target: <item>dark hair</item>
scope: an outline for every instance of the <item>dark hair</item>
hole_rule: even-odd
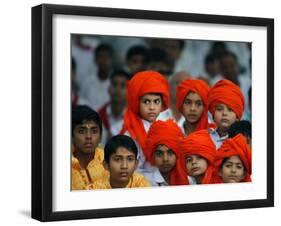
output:
[[[113,55],[113,50],[112,46],[108,44],[103,43],[99,45],[96,47],[94,54],[95,52],[95,56],[97,56],[100,52],[105,51],[109,52],[112,57]]]
[[[130,80],[132,78],[132,74],[131,74],[126,71],[122,69],[116,69],[118,70],[114,70],[111,74],[110,77],[110,81],[112,81],[115,77],[120,76],[126,78],[128,80]]]
[[[241,121],[236,122],[232,124],[230,128],[228,133],[230,138],[231,138],[239,134],[240,133],[245,136],[248,137],[252,138],[251,127],[251,123],[249,121],[245,120],[241,120]]]
[[[111,155],[112,155],[116,152],[119,147],[123,147],[130,151],[131,152],[137,157],[138,151],[137,147],[134,141],[131,137],[124,135],[116,135],[109,139],[105,146],[104,151],[104,161],[108,164],[109,164],[109,160]]]
[[[83,124],[84,121],[93,121],[98,125],[100,132],[100,136],[102,136],[102,121],[98,113],[86,105],[79,105],[72,107],[72,136],[75,126],[82,124]]]
[[[238,59],[236,54],[230,51],[228,51],[224,52],[220,57],[220,61],[221,60],[226,57],[232,57],[234,59],[237,64],[238,64]]]
[[[207,54],[207,56],[205,58],[205,62],[204,60],[205,65],[216,62],[218,60],[219,60],[217,56],[215,54],[211,53]]]
[[[126,55],[126,59],[128,60],[130,58],[135,55],[142,55],[144,58],[144,62],[145,64],[148,63],[149,59],[149,53],[148,49],[144,46],[140,45],[134,45],[136,46],[132,46],[128,51]]]

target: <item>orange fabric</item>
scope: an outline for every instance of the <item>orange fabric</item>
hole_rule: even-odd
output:
[[[219,149],[218,150],[218,151],[215,163],[217,170],[219,170],[224,159],[229,157],[238,155],[243,163],[246,171],[246,175],[243,181],[244,182],[251,182],[251,168],[252,154],[251,149],[247,143],[246,138],[241,134],[239,134],[235,136],[236,137],[226,139]],[[219,182],[223,182],[220,179],[219,177]]]
[[[207,102],[208,94],[210,89],[207,83],[202,80],[197,79],[191,80],[193,79],[187,79],[180,83],[176,91],[176,104],[178,109],[182,114],[182,108],[186,97],[191,91],[198,94],[200,96],[204,106],[204,111],[203,111],[201,116],[197,123],[195,130],[196,131],[209,128],[208,127],[208,107]]]
[[[197,155],[201,156],[207,160],[208,162],[208,166],[203,178],[201,182],[203,184],[207,184],[214,183],[215,181],[214,175],[215,169],[214,161],[215,161],[216,152],[216,148],[207,130],[201,130],[193,133],[183,139],[182,138],[180,144],[181,154],[182,152],[181,158],[181,162],[184,169],[187,175],[186,162],[186,157],[189,155]]]
[[[146,94],[153,93],[158,93],[162,95],[163,106],[163,110],[167,109],[169,100],[169,85],[164,76],[157,72],[153,71],[142,71],[144,72],[139,72],[134,75],[132,79],[128,82],[127,87],[127,95],[128,107],[125,113],[124,118],[124,122],[123,127],[120,133],[122,134],[128,131],[131,137],[137,141],[143,150],[145,149],[145,145],[146,133],[142,120],[139,116],[140,98]]]
[[[147,135],[146,146],[147,160],[154,166],[154,152],[159,144],[165,145],[172,150],[175,154],[177,159],[175,167],[172,170],[170,176],[170,185],[187,185],[187,178],[185,173],[180,162],[180,158],[179,139],[184,137],[180,129],[174,121],[170,119],[166,121],[157,121],[153,123],[149,130]]]
[[[215,84],[210,90],[208,97],[208,107],[214,118],[215,109],[217,104],[224,104],[226,105],[236,113],[236,117],[240,120],[242,116],[244,111],[244,97],[239,86],[228,80],[221,80]]]

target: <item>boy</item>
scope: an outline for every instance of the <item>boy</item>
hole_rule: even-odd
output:
[[[128,83],[127,87],[127,91],[128,107],[125,113],[123,127],[121,133],[129,136],[133,138],[137,145],[139,152],[139,158],[138,156],[139,164],[138,171],[142,172],[142,171],[151,166],[147,165],[145,160],[147,155],[145,152],[145,146],[146,136],[151,124],[156,120],[161,111],[165,110],[168,106],[169,94],[169,84],[163,76],[157,72],[153,71],[144,71],[136,74],[133,77]]]
[[[184,169],[188,178],[188,184],[210,184],[215,182],[215,166],[214,164],[216,153],[215,145],[213,143],[209,135],[207,130],[202,130],[194,132],[180,141],[180,147],[182,155],[181,156],[181,161]]]
[[[176,93],[176,102],[178,110],[184,115],[185,121],[181,128],[184,134],[188,135],[193,132],[198,130],[207,129],[209,125],[208,122],[208,109],[207,102],[208,94],[210,89],[207,83],[202,80],[197,79],[195,80],[188,79],[181,82],[177,88]]]
[[[101,178],[92,184],[88,186],[88,189],[100,189],[123,188],[147,187],[151,185],[150,184],[143,175],[134,172],[136,169],[138,164],[137,155],[138,150],[133,140],[129,137],[125,135],[118,135],[111,138],[107,143],[104,150],[104,160],[103,165],[105,169],[109,172],[109,176]]]
[[[252,156],[250,147],[247,145],[245,137],[241,133],[232,138],[228,138],[223,144],[218,151],[215,163],[217,167],[218,175],[218,183],[228,183],[247,182],[251,182],[251,160]]]
[[[239,87],[230,81],[228,80],[221,80],[214,85],[210,90],[208,97],[208,108],[212,115],[215,123],[216,123],[217,127],[216,129],[212,128],[209,129],[210,136],[215,144],[217,149],[218,149],[226,138],[228,138],[228,132],[231,125],[235,122],[240,120],[243,114],[244,110],[244,97]]]
[[[104,144],[113,136],[119,134],[123,124],[123,119],[125,111],[127,104],[127,91],[126,86],[128,81],[132,76],[125,71],[120,69],[121,70],[116,70],[111,74],[110,79],[110,85],[108,91],[110,97],[110,101],[103,106],[98,112],[103,122],[104,127],[104,131],[102,139],[102,143]]]
[[[72,146],[73,150],[72,163],[72,190],[77,190],[86,189],[87,185],[95,180],[99,177],[107,175],[107,173],[104,169],[102,165],[103,159],[103,150],[97,147],[101,139],[102,129],[102,123],[100,118],[98,114],[87,106],[77,106],[73,108],[72,113]]]
[[[183,138],[183,134],[175,122],[171,119],[166,121],[157,121],[153,123],[148,132],[146,141],[148,157],[148,161],[155,167],[151,172],[143,173],[149,180],[152,186],[184,185],[187,184],[187,179],[183,169],[182,169],[180,161],[179,140],[181,138]]]
[[[130,73],[134,74],[145,69],[146,68],[149,61],[149,51],[145,46],[139,45],[134,45],[136,46],[132,46],[128,51],[126,57],[126,64],[128,68]]]

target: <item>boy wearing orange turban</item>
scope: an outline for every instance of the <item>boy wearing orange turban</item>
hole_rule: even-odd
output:
[[[205,81],[196,79],[196,80],[187,79],[180,83],[176,91],[176,104],[178,109],[183,115],[185,119],[185,123],[183,125],[182,129],[185,134],[188,135],[194,131],[202,130],[203,129],[207,129],[208,125],[208,110],[207,99],[209,91],[209,87]]]
[[[145,151],[145,146],[146,136],[151,124],[156,120],[161,111],[165,110],[168,106],[169,96],[169,85],[164,76],[157,72],[153,71],[143,71],[135,74],[132,79],[128,82],[127,87],[127,93],[128,107],[125,113],[123,127],[120,133],[127,135],[131,137],[136,141],[139,151],[139,165],[138,170],[142,172],[151,167],[150,164],[146,164],[147,153]]]
[[[217,168],[218,174],[218,183],[228,183],[247,182],[251,182],[251,149],[247,143],[246,138],[241,134],[239,134],[234,137],[227,139],[218,150],[216,159],[215,164]]]
[[[194,132],[180,141],[181,157],[181,162],[183,167],[185,171],[188,176],[188,184],[210,184],[215,182],[214,174],[215,170],[215,166],[214,164],[216,153],[216,149],[214,144],[209,135],[207,130],[202,130]]]
[[[146,146],[146,151],[148,154],[147,159],[155,168],[149,172],[143,174],[149,179],[151,186],[183,185],[187,184],[187,178],[182,167],[180,162],[180,158],[179,139],[184,137],[180,129],[175,122],[171,119],[165,121],[159,120],[153,123],[149,130],[147,135]]]
[[[244,110],[244,97],[239,87],[232,82],[228,80],[221,80],[215,84],[210,90],[208,97],[208,107],[213,117],[215,123],[216,123],[217,127],[216,129],[212,128],[209,129],[210,136],[215,144],[217,149],[220,147],[224,140],[228,138],[228,132],[231,125],[235,122],[240,120],[243,114]]]

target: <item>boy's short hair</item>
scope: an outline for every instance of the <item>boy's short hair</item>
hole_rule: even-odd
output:
[[[240,133],[244,136],[252,138],[251,127],[251,123],[249,121],[245,120],[240,120],[242,121],[238,121],[232,124],[230,128],[228,133],[230,138],[234,137]]]
[[[111,155],[112,155],[116,152],[119,147],[123,147],[125,148],[134,154],[137,159],[138,150],[136,145],[134,141],[131,137],[124,135],[117,135],[115,136],[114,136],[110,139],[108,141],[105,146],[104,151],[104,161],[108,164],[109,164],[109,160]]]
[[[117,69],[113,71],[110,76],[110,80],[112,83],[112,81],[115,77],[120,76],[126,78],[128,80],[130,80],[132,78],[132,74],[129,73],[123,69]]]
[[[101,43],[103,44],[98,45],[95,50],[94,53],[96,57],[100,52],[104,51],[109,52],[112,57],[113,55],[113,49],[111,45],[105,43]]]
[[[93,121],[98,125],[100,133],[100,136],[102,136],[102,121],[98,113],[90,108],[89,106],[85,105],[78,105],[72,107],[72,134],[73,136],[74,128],[78,125],[83,124],[84,121]]]
[[[126,55],[126,59],[129,60],[132,56],[137,55],[142,55],[144,58],[144,62],[145,64],[148,63],[149,59],[149,53],[148,49],[144,46],[140,45],[134,45],[136,46],[132,46],[128,51]]]

